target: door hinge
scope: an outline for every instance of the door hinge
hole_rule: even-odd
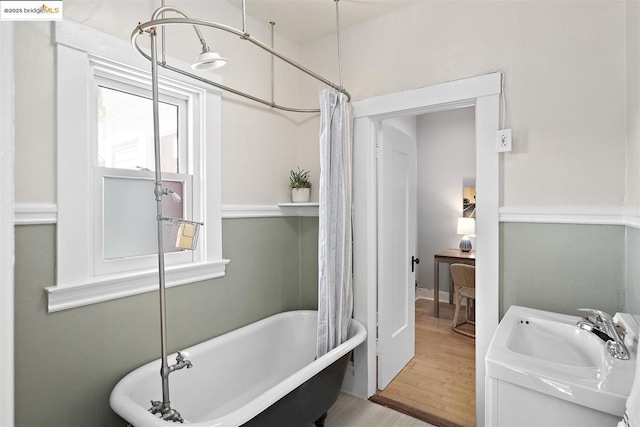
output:
[[[379,144],[376,144],[376,158],[380,158],[382,157],[382,153],[381,148]]]

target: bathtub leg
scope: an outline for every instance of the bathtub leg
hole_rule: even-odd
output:
[[[317,419],[314,423],[316,427],[324,427],[324,423],[326,418],[327,418],[327,413],[325,412],[321,417]]]

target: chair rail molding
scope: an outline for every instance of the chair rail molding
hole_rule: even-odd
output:
[[[640,228],[640,206],[636,207],[625,207],[622,209],[623,215],[623,221],[624,225],[636,228]]]
[[[252,205],[246,204],[222,205],[222,219],[251,218],[281,217],[288,216],[318,216],[318,203],[305,203],[301,204],[285,203],[280,203],[276,205]],[[16,203],[14,210],[14,225],[21,225],[46,224],[57,224],[57,204],[45,202],[39,203],[29,203]]]
[[[598,225],[620,225],[640,228],[640,207],[632,207],[601,205],[566,205],[562,206],[552,205],[534,205],[529,206],[504,206],[499,209],[499,222],[542,223],[573,224]]]
[[[42,224],[57,224],[57,205],[53,203],[16,203],[14,210],[14,221],[15,225]]]
[[[499,221],[504,223],[513,222],[574,224],[597,225],[621,225],[640,228],[640,207],[606,206],[583,206],[575,205],[565,206],[504,206],[499,209]],[[276,205],[254,205],[244,204],[222,205],[222,219],[294,216],[318,216],[318,203],[302,204],[280,203]],[[57,220],[57,205],[53,203],[43,202],[41,203],[15,203],[14,225],[42,224],[55,224]]]

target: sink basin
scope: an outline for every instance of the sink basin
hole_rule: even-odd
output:
[[[606,351],[602,341],[594,335],[578,328],[573,320],[568,324],[558,318],[553,320],[529,315],[516,320],[506,344],[507,349],[526,356],[563,365],[595,368],[603,364]]]
[[[605,342],[593,334],[577,327],[576,323],[580,317],[515,306],[511,306],[497,328],[486,356],[487,376],[552,397],[615,416],[622,416],[626,399],[631,390],[636,364],[636,348],[629,348],[631,360],[618,360],[608,354]]]

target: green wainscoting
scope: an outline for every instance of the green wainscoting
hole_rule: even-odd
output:
[[[49,314],[44,287],[54,284],[55,272],[55,225],[26,225],[16,227],[15,314],[15,418],[17,427],[70,427],[125,426],[124,421],[111,411],[108,401],[111,390],[120,378],[138,366],[159,357],[160,350],[158,292],[153,292]],[[281,311],[304,308],[316,308],[317,274],[317,218],[279,217],[281,218],[223,219],[223,257],[230,259],[225,277],[167,289],[168,345],[171,351],[189,346]],[[161,398],[159,377],[158,395],[149,398]]]
[[[44,288],[55,283],[55,225],[24,225],[16,227],[15,312],[16,406],[16,427],[50,427],[123,426],[124,422],[110,410],[108,399],[112,388],[121,377],[138,366],[159,357],[158,294],[154,292],[49,314]],[[167,289],[169,351],[189,346],[281,311],[317,308],[317,217],[223,219],[223,256],[231,260],[224,278]],[[500,315],[512,304],[572,314],[577,307],[595,307],[611,312],[623,310],[640,313],[640,229],[621,226],[512,223],[502,223],[500,229]]]
[[[597,308],[612,313],[623,310],[625,305],[625,229],[630,227],[613,225],[541,224],[529,223],[502,223],[500,229],[500,318],[512,304],[576,315],[575,309],[581,307]]]
[[[640,229],[632,227],[626,227],[626,302],[625,311],[633,313],[640,314]]]
[[[318,217],[300,217],[300,273],[301,283],[305,284],[301,288],[301,307],[304,309],[317,309],[318,305],[318,225],[319,227]]]

